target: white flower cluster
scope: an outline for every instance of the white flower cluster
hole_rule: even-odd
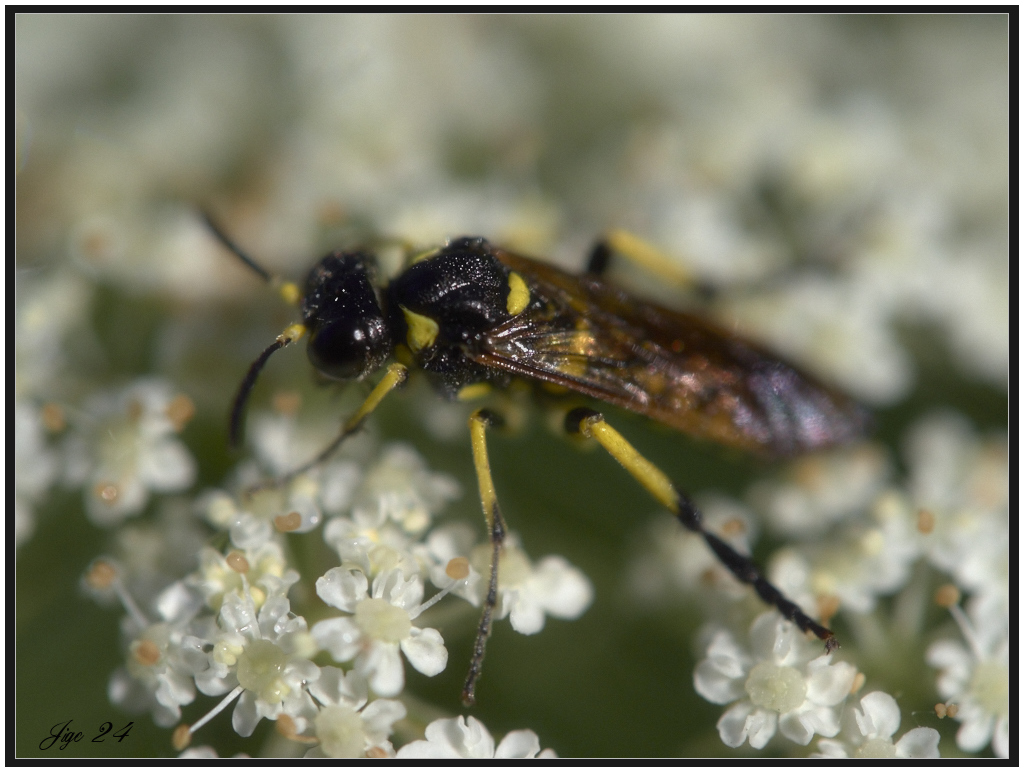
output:
[[[680,478],[701,506],[707,527],[742,553],[781,546],[764,561],[769,579],[810,614],[835,627],[843,648],[828,657],[765,607],[691,534],[662,512],[624,577],[608,570],[602,578],[648,609],[678,588],[698,601],[696,685],[701,696],[726,707],[718,727],[688,726],[683,752],[719,743],[792,753],[791,741],[829,757],[931,758],[941,752],[1010,755],[1010,502],[1005,400],[1010,365],[1008,30],[1003,17],[540,16],[103,17],[20,14],[15,20],[13,137],[17,207],[14,403],[14,529],[20,594],[49,586],[22,566],[44,564],[77,575],[99,547],[67,555],[52,540],[72,519],[109,543],[85,579],[96,599],[124,604],[125,661],[108,682],[112,701],[168,727],[212,697],[242,735],[271,718],[279,733],[261,752],[297,755],[510,758],[545,756],[532,731],[509,732],[499,744],[474,717],[435,718],[406,685],[446,668],[451,619],[483,601],[491,550],[476,522],[434,522],[458,491],[406,445],[375,446],[379,415],[331,461],[278,487],[237,493],[292,469],[324,448],[323,436],[302,432],[288,410],[247,420],[253,452],[224,477],[223,413],[249,353],[272,340],[285,316],[225,254],[195,211],[200,201],[275,274],[298,279],[318,250],[379,243],[381,281],[401,263],[391,237],[422,247],[471,234],[578,271],[596,233],[624,227],[657,245],[700,287],[701,312],[776,348],[881,412],[877,441],[798,460],[752,484],[741,502],[708,490],[702,475]],[[524,635],[581,614],[594,598],[589,579],[559,555],[530,560],[511,534],[500,565],[497,618]],[[411,379],[404,406],[437,444],[421,449],[433,465],[466,430],[462,407],[419,398]],[[606,278],[670,306],[684,300],[678,283],[615,259]],[[619,555],[621,532],[574,525],[589,556]],[[45,605],[31,594],[18,605],[18,658],[37,648],[30,616]],[[602,653],[627,672],[614,633],[579,642],[581,662]],[[304,371],[268,366],[257,390],[307,383]],[[323,430],[347,412],[303,386]],[[175,739],[217,743],[193,716]],[[665,736],[657,704],[641,747]],[[502,405],[514,425],[520,398],[512,388]],[[209,759],[214,748],[192,745],[182,755]],[[636,701],[596,698],[610,713]],[[643,679],[618,678],[623,691]]]
[[[751,492],[751,502],[767,514],[771,526],[805,542],[779,551],[771,562],[771,580],[804,608],[817,608],[830,617],[849,620],[851,634],[863,653],[883,653],[887,646],[908,646],[908,641],[876,633],[887,596],[897,595],[890,624],[910,637],[922,654],[915,659],[922,679],[933,675],[926,666],[939,669],[935,692],[945,701],[940,713],[962,723],[956,742],[962,751],[976,752],[990,745],[998,756],[1008,755],[1009,666],[1008,470],[1004,435],[981,440],[961,417],[943,413],[920,421],[910,429],[906,445],[908,481],[902,488],[889,481],[888,465],[876,447],[868,446],[798,461],[787,480],[758,483]],[[831,739],[840,731],[843,701],[863,685],[863,676],[851,693],[855,669],[843,662],[832,664],[791,625],[765,614],[751,628],[752,652],[745,652],[725,628],[713,634],[694,678],[698,692],[712,702],[732,705],[717,725],[723,741],[734,747],[746,742],[761,749],[777,732],[805,746],[814,734]],[[880,692],[863,697],[861,709],[847,709],[851,739],[821,744],[825,756],[861,755],[918,756],[937,754],[938,736],[919,726],[893,746],[889,739],[899,727],[899,711],[891,697]],[[953,580],[936,598],[952,612],[964,642],[944,638],[928,647],[921,616],[928,571]],[[672,576],[670,559],[662,558],[660,572]],[[970,596],[966,614],[958,605],[961,592]],[[688,542],[673,548],[679,555],[695,546]],[[688,589],[693,583],[673,582]]]
[[[282,488],[255,491],[239,500],[219,490],[197,498],[197,511],[225,532],[230,544],[224,551],[202,546],[196,557],[200,568],[165,588],[150,604],[158,620],[152,622],[133,595],[123,561],[99,560],[86,576],[85,584],[95,595],[117,594],[129,613],[123,626],[128,651],[125,665],[115,672],[108,688],[112,701],[128,710],[149,710],[159,725],[168,727],[181,721],[181,710],[200,694],[224,697],[204,717],[175,729],[175,743],[183,749],[210,719],[233,703],[232,728],[248,738],[262,719],[273,720],[284,738],[311,747],[306,755],[323,757],[392,756],[394,724],[406,717],[404,660],[424,675],[434,676],[446,669],[448,654],[439,630],[413,622],[452,591],[479,607],[485,566],[470,570],[478,548],[469,540],[461,542],[465,552],[454,554],[453,526],[430,530],[433,517],[459,490],[451,479],[429,471],[419,456],[406,445],[389,445],[366,469],[347,459],[298,477]],[[499,572],[499,618],[511,614],[514,629],[533,634],[543,627],[545,613],[571,619],[583,613],[593,597],[588,580],[562,558],[548,557],[534,566],[514,543],[503,554]],[[342,614],[325,617],[311,627],[292,609],[288,591],[303,578],[289,563],[284,533],[309,534],[332,512],[323,528],[323,538],[338,554],[341,563],[314,580],[317,596]],[[438,721],[427,728],[427,740],[412,744],[404,755],[495,755],[493,741],[478,721],[457,729]],[[525,732],[511,734],[497,749],[497,757],[525,757],[539,754],[536,734]],[[427,580],[442,588],[424,603]],[[313,662],[327,659],[350,669]],[[451,740],[460,731],[467,733],[465,740]]]

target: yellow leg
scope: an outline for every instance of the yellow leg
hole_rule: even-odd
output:
[[[691,272],[653,245],[628,231],[617,229],[607,233],[602,241],[595,246],[591,254],[588,269],[589,273],[600,274],[605,271],[613,252],[625,257],[648,272],[671,284],[684,288],[691,288],[697,285],[697,279]]]
[[[491,631],[494,610],[497,603],[499,561],[507,530],[498,503],[489,464],[486,445],[486,428],[497,423],[497,417],[489,411],[477,410],[470,417],[469,424],[474,465],[477,476],[482,506],[492,547],[492,553],[488,589],[477,631],[470,667],[462,693],[462,702],[468,706],[475,704],[475,687],[481,674],[487,639]]]
[[[679,491],[662,471],[644,457],[620,434],[607,423],[601,413],[580,407],[567,415],[565,425],[567,430],[594,439],[661,503],[673,513],[688,530],[700,534],[717,557],[740,581],[751,585],[765,602],[776,607],[784,616],[805,631],[809,631],[825,642],[826,650],[831,652],[839,645],[832,631],[817,623],[765,579],[756,564],[748,557],[740,554],[720,538],[704,529],[701,514],[689,497]]]

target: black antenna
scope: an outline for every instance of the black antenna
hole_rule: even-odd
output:
[[[234,241],[223,232],[208,211],[201,209],[201,215],[213,234],[221,243],[226,248],[236,256],[245,264],[256,273],[265,281],[269,283],[274,283],[274,276],[261,266],[244,252]]]
[[[232,449],[237,449],[241,443],[244,423],[243,419],[245,407],[259,374],[272,354],[276,351],[292,342],[303,335],[306,329],[301,325],[292,325],[264,350],[252,364],[242,382],[234,399],[230,416],[229,437],[229,444]],[[280,280],[247,255],[219,226],[210,213],[204,209],[199,212],[210,230],[220,243],[265,281],[272,285],[277,285],[282,289],[295,287],[289,283],[281,284]]]
[[[229,442],[232,450],[236,450],[240,445],[242,436],[244,408],[260,372],[271,355],[288,343],[279,337],[275,342],[265,349],[252,364],[240,386],[233,402],[230,419]]]

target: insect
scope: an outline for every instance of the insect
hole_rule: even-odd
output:
[[[442,395],[453,399],[478,393],[482,387],[506,387],[515,378],[546,384],[638,413],[683,432],[766,456],[789,456],[851,441],[865,431],[868,415],[858,404],[760,347],[697,316],[670,310],[637,299],[600,278],[614,245],[601,241],[591,254],[587,272],[578,276],[492,245],[483,238],[459,238],[409,264],[385,285],[376,281],[375,257],[367,251],[331,252],[312,268],[301,291],[293,284],[279,282],[244,253],[207,217],[211,228],[222,244],[268,281],[277,282],[286,298],[301,305],[302,322],[291,325],[253,362],[238,391],[231,410],[230,433],[234,444],[240,439],[245,403],[261,369],[274,352],[308,334],[308,357],[315,368],[326,377],[343,381],[364,379],[387,364],[384,375],[329,448],[292,475],[320,463],[357,429],[388,393],[403,383],[411,366],[424,370]],[[767,581],[754,562],[705,529],[695,503],[591,408],[574,408],[566,414],[565,430],[594,439],[689,530],[701,535],[721,563],[800,628],[824,641],[829,652],[839,645],[832,631],[812,619]],[[469,419],[473,459],[492,550],[489,583],[462,697],[465,704],[473,704],[498,594],[498,561],[507,531],[491,475],[485,434],[501,418],[486,410],[476,410]]]

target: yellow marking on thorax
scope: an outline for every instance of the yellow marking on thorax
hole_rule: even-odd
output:
[[[404,315],[408,329],[406,341],[414,354],[433,345],[439,332],[439,327],[436,321],[426,316],[418,314],[400,305]]]
[[[481,398],[487,395],[491,392],[491,384],[484,382],[469,384],[461,388],[457,394],[457,398],[461,401],[469,401]]]
[[[510,289],[507,299],[507,309],[510,315],[514,316],[519,314],[529,305],[530,299],[530,292],[525,282],[519,274],[515,272],[510,272],[508,281]]]

